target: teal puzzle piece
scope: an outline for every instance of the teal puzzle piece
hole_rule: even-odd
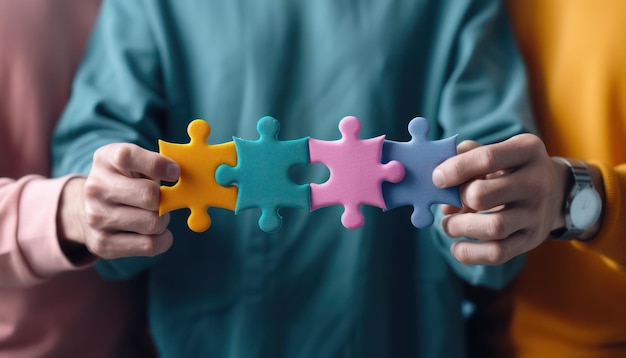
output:
[[[264,231],[270,233],[279,230],[282,225],[282,218],[278,211],[280,207],[289,207],[310,209],[310,193],[309,184],[296,184],[290,179],[288,174],[289,168],[297,164],[308,165],[309,161],[308,137],[293,140],[283,141],[278,140],[280,125],[278,121],[272,117],[267,116],[260,119],[257,124],[257,130],[261,137],[257,140],[249,140],[233,137],[238,155],[237,166],[221,165],[216,169],[216,181],[223,186],[234,185],[238,187],[238,194],[235,213],[255,207],[261,208],[261,215],[259,221],[259,227]]]

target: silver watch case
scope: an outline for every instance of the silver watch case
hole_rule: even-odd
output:
[[[572,188],[568,196],[565,201],[564,210],[565,227],[554,231],[551,237],[554,239],[567,239],[580,238],[584,232],[595,224],[601,215],[602,209],[602,201],[599,194],[593,185],[589,171],[586,164],[582,161],[574,159],[568,159],[560,157],[552,157],[552,159],[565,163],[569,167],[573,180]]]

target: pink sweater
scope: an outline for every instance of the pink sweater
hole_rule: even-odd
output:
[[[69,95],[71,78],[81,57],[88,34],[97,13],[100,0],[0,0],[0,357],[114,357],[137,356],[144,325],[143,320],[144,309],[140,284],[107,282],[99,278],[93,269],[72,265],[61,251],[56,234],[56,213],[59,194],[68,178],[46,179],[49,171],[49,137]]]

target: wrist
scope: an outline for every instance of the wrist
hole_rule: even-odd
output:
[[[562,161],[552,159],[555,169],[557,181],[558,183],[562,183],[561,189],[557,191],[558,196],[556,196],[555,206],[554,210],[557,212],[551,229],[553,233],[565,227],[566,224],[564,215],[565,211],[565,203],[572,189],[573,183],[573,179],[568,166]]]
[[[60,247],[68,259],[75,263],[84,260],[89,253],[85,245],[85,241],[82,223],[83,211],[83,187],[85,178],[81,177],[76,177],[69,180],[64,186],[60,196],[57,212],[57,234]]]

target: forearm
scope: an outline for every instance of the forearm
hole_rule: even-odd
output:
[[[43,177],[31,175],[15,180],[4,178],[0,180],[0,265],[2,273],[0,277],[0,287],[16,287],[33,285],[59,273],[65,271],[84,268],[89,262],[78,265],[69,260],[63,251],[57,232],[57,212],[59,200],[64,187],[71,177],[65,177],[57,179],[47,179]]]

